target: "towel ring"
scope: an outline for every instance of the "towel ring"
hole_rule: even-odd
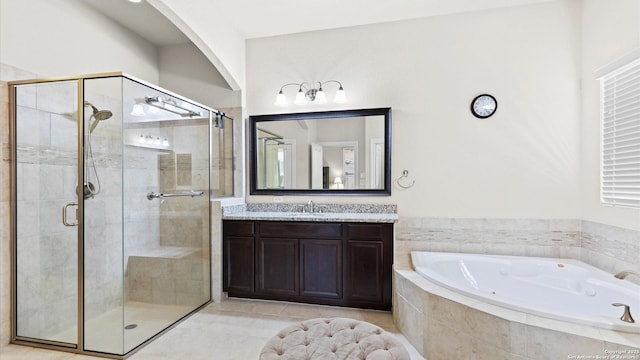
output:
[[[404,179],[408,179],[408,170],[404,170],[402,173],[402,175],[394,180],[398,187],[405,189],[408,189],[414,186],[415,184],[415,180],[412,181],[411,184],[406,185],[401,182]]]

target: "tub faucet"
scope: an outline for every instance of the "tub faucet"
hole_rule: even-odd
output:
[[[624,270],[614,275],[615,278],[620,279],[625,279],[628,275],[632,274],[637,276],[640,277],[640,272],[632,270]]]
[[[618,307],[620,306],[624,306],[624,310],[623,314],[620,318],[622,321],[630,323],[634,323],[635,321],[631,315],[630,310],[630,306],[626,304],[618,303],[613,303],[610,305]]]

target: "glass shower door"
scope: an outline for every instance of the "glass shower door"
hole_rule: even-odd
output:
[[[210,197],[211,193],[212,111],[179,96],[118,74],[100,74],[65,80],[33,80],[9,83],[12,94],[12,189],[11,193],[12,245],[12,343],[31,345],[36,343],[48,348],[68,350],[72,352],[122,356],[132,352],[211,300]],[[220,190],[232,192],[226,184]]]
[[[46,83],[17,85],[15,95],[16,106],[15,141],[16,145],[15,160],[15,235],[17,239],[15,248],[16,264],[16,295],[19,300],[15,307],[15,333],[18,338],[43,340],[47,342],[61,343],[65,346],[74,347],[77,342],[78,270],[78,231],[76,213],[78,198],[76,192],[78,172],[78,89],[77,80]]]

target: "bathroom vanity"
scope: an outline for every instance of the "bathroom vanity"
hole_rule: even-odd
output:
[[[255,298],[387,310],[391,309],[391,287],[393,252],[392,246],[394,214],[352,214],[351,218],[342,214],[331,214],[303,215],[282,213],[276,217],[247,212],[244,216],[226,216],[223,222],[223,290],[233,297]]]

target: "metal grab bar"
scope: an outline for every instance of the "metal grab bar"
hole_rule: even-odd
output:
[[[190,192],[186,193],[169,193],[167,194],[163,193],[159,193],[149,192],[146,196],[148,200],[152,200],[155,198],[181,197],[189,196],[192,197],[198,196],[202,196],[206,193],[203,191],[199,191],[191,190]]]

